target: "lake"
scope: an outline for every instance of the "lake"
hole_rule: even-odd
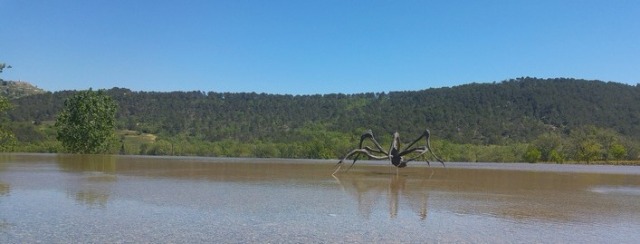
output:
[[[473,163],[446,163],[446,169],[437,163],[428,168],[424,162],[412,162],[407,168],[399,169],[389,167],[386,162],[358,161],[352,169],[332,176],[336,160],[244,159],[185,157],[108,156],[38,154],[0,154],[0,243],[75,243],[79,242],[188,243],[324,243],[345,242],[349,243],[392,242],[432,243],[436,242],[479,243],[637,243],[640,239],[640,167],[579,165]]]

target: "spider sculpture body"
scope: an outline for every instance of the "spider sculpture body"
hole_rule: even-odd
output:
[[[431,148],[429,139],[430,135],[429,130],[425,130],[422,135],[409,144],[402,150],[399,133],[395,132],[393,135],[393,139],[389,150],[384,150],[375,138],[371,130],[369,130],[363,134],[362,134],[358,148],[353,150],[348,153],[337,163],[336,167],[337,167],[333,174],[336,174],[340,169],[344,161],[353,156],[353,161],[347,172],[363,154],[371,159],[376,159],[380,160],[387,159],[395,166],[399,168],[406,167],[408,162],[410,162],[418,158],[428,152],[444,166],[444,162],[434,154]],[[375,147],[375,149],[365,145],[363,148],[363,144],[367,139],[371,141]],[[418,147],[417,144],[421,139],[425,139],[426,144]],[[430,163],[427,159],[427,164],[430,165]]]

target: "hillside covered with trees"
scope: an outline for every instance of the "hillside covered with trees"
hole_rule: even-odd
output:
[[[494,83],[470,84],[453,87],[383,93],[305,95],[284,95],[251,93],[187,92],[147,92],[116,88],[104,91],[118,103],[117,121],[126,154],[160,154],[313,158],[336,158],[355,145],[360,134],[366,129],[372,129],[384,143],[389,141],[391,132],[398,131],[406,142],[419,135],[426,128],[430,129],[434,138],[434,148],[448,160],[473,161],[538,161],[638,159],[638,139],[640,135],[640,87],[610,82],[570,79],[542,79],[526,77]],[[12,99],[13,108],[7,115],[11,128],[19,142],[17,149],[32,151],[57,151],[60,147],[51,141],[51,125],[62,108],[65,99],[76,91],[49,92]],[[593,156],[585,155],[589,145],[577,145],[588,141],[592,145]],[[128,140],[135,136],[144,136],[150,140]],[[624,150],[614,154],[611,147]]]

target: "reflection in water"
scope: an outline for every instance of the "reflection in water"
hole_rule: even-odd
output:
[[[356,198],[358,204],[358,208],[361,214],[368,218],[371,214],[377,202],[381,195],[385,195],[387,198],[390,218],[397,218],[398,212],[403,198],[413,210],[417,212],[421,220],[427,219],[427,209],[428,191],[426,187],[428,179],[409,179],[408,175],[396,174],[343,174],[333,176],[340,185],[344,191]]]
[[[8,163],[11,163],[14,159],[15,158],[13,154],[8,154],[0,153],[0,171],[1,171],[5,168]]]
[[[0,196],[8,195],[10,191],[10,184],[2,182],[1,180],[0,183]]]
[[[13,156],[11,155],[4,154],[0,154],[0,172],[6,169],[6,162],[10,162],[13,158]],[[7,183],[0,181],[0,197],[1,197],[7,196],[10,194],[11,186],[9,183]],[[9,227],[11,225],[4,219],[0,219],[0,231]],[[2,199],[0,198],[0,202]]]
[[[591,191],[597,193],[611,195],[621,195],[636,196],[640,196],[640,187],[636,186],[599,186],[591,188]]]
[[[75,198],[74,198],[77,202],[85,204],[90,206],[94,206],[105,207],[109,197],[109,194],[92,190],[88,190],[86,191],[80,191],[75,194]]]
[[[606,174],[529,171],[461,169],[457,168],[434,168],[431,175],[423,168],[403,169],[398,175],[376,167],[361,167],[360,170],[338,175],[336,179],[344,191],[356,199],[360,213],[369,219],[379,199],[386,199],[390,217],[395,218],[402,207],[407,206],[424,220],[428,217],[427,210],[439,209],[449,211],[462,216],[486,216],[520,222],[541,221],[559,223],[587,223],[595,219],[609,218],[611,222],[618,218],[624,218],[640,211],[640,205],[634,203],[640,198],[640,177],[635,174]]]
[[[614,188],[631,189],[640,187],[640,177],[635,174],[608,174],[529,171],[449,169],[441,174],[434,175],[433,188],[447,193],[453,200],[453,204],[448,204],[447,208],[457,213],[465,215],[488,216],[522,222],[540,221],[560,223],[588,223],[595,219],[609,219],[606,221],[618,221],[614,218],[624,218],[630,214],[640,212],[640,205],[631,203],[638,200],[637,196],[630,195],[598,194],[593,191],[594,187],[606,185]],[[456,204],[455,199],[463,199],[466,205]]]
[[[640,236],[637,231],[640,227],[640,167],[606,167],[606,171],[614,168],[618,173],[600,173],[588,166],[576,166],[560,171],[549,170],[545,165],[535,166],[544,170],[532,170],[530,164],[508,165],[500,170],[482,168],[483,164],[461,167],[448,163],[447,168],[414,166],[396,171],[386,165],[362,164],[335,179],[330,176],[335,162],[327,161],[237,159],[170,157],[55,155],[18,155],[9,162],[0,161],[0,243],[49,242],[59,243],[80,242],[118,243],[123,242],[194,242],[236,243],[267,242],[286,243],[331,242],[378,242],[425,243],[448,242],[479,243],[529,242],[552,243],[636,243]],[[572,171],[576,168],[593,170],[589,173]]]
[[[117,169],[116,164],[116,156],[110,155],[88,155],[66,154],[59,154],[56,158],[59,165],[63,170],[77,172],[83,172],[92,171],[105,173],[110,174],[115,174]]]
[[[117,170],[116,156],[110,155],[69,155],[57,155],[56,161],[62,170],[70,172],[77,173],[78,177],[72,178],[75,180],[70,182],[67,189],[69,197],[75,200],[79,203],[91,206],[105,207],[110,197],[110,186],[115,184],[117,180],[116,174]]]
[[[408,208],[422,219],[428,219],[428,209],[446,209],[457,214],[503,218],[519,221],[540,220],[565,223],[579,221],[588,221],[594,215],[609,216],[618,212],[632,212],[638,210],[638,206],[621,204],[621,197],[633,197],[638,195],[630,194],[640,183],[636,175],[597,174],[591,173],[569,174],[561,172],[462,169],[456,168],[432,168],[416,167],[403,169],[398,173],[385,167],[363,165],[356,170],[338,175],[336,179],[344,191],[355,199],[361,215],[368,219],[382,200],[391,218],[396,218],[401,208]],[[231,182],[292,182],[314,184],[314,180],[330,177],[330,168],[321,164],[294,164],[278,162],[254,163],[250,160],[231,162],[213,163],[205,158],[187,158],[183,159],[144,157],[130,157],[95,155],[58,155],[55,159],[61,169],[74,175],[67,183],[68,196],[81,204],[93,206],[106,206],[111,197],[113,186],[117,184],[117,176],[124,175],[174,179]],[[628,188],[594,188],[602,185]],[[602,192],[611,192],[619,194],[602,194]],[[595,192],[596,196],[584,195]],[[609,208],[601,206],[614,206]]]
[[[10,185],[7,183],[1,182],[0,180],[0,197],[2,197],[9,194],[10,192]],[[8,227],[9,224],[4,219],[0,219],[0,230],[4,228]]]

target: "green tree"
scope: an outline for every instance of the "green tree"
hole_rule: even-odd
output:
[[[173,151],[173,147],[174,147],[172,143],[166,140],[159,140],[155,142],[154,142],[151,148],[147,153],[147,154],[154,155],[172,155]]]
[[[565,158],[563,154],[559,152],[554,149],[555,150],[551,150],[549,154],[549,161],[551,161],[559,164],[564,162]]]
[[[577,145],[579,146],[578,147],[577,156],[577,160],[582,161],[586,161],[584,162],[590,163],[595,160],[598,160],[601,154],[602,150],[602,145],[596,141],[594,140],[587,140]]]
[[[621,144],[617,143],[615,143],[610,146],[608,154],[614,159],[617,160],[623,159],[627,154],[625,147]]]
[[[94,154],[107,152],[116,139],[114,134],[115,124],[115,115],[117,108],[116,103],[108,96],[101,91],[96,91],[89,90],[79,92],[66,100],[65,99],[63,111],[58,115],[55,125],[57,129],[57,138],[67,150],[73,153]]]
[[[563,140],[560,134],[554,133],[545,133],[540,135],[534,140],[532,144],[540,151],[541,155],[541,160],[546,162],[551,161],[556,161],[558,155],[552,155],[552,152],[558,153],[562,151]]]
[[[10,149],[15,143],[15,136],[9,131],[2,129],[0,129],[0,151],[6,151]],[[6,97],[0,97],[0,113],[3,113],[8,110],[12,107],[10,102],[9,101]],[[12,68],[11,66],[4,63],[0,63],[0,73],[2,73],[5,68]],[[1,77],[0,81],[2,81]]]
[[[541,151],[534,147],[529,147],[525,153],[524,155],[524,159],[525,161],[530,163],[534,163],[538,162],[541,158],[541,154],[542,155]]]
[[[0,151],[9,151],[15,145],[16,141],[14,134],[10,131],[5,129],[5,128],[0,127]],[[11,104],[7,98],[2,96],[0,96],[0,113],[4,114],[4,112],[12,108]]]

